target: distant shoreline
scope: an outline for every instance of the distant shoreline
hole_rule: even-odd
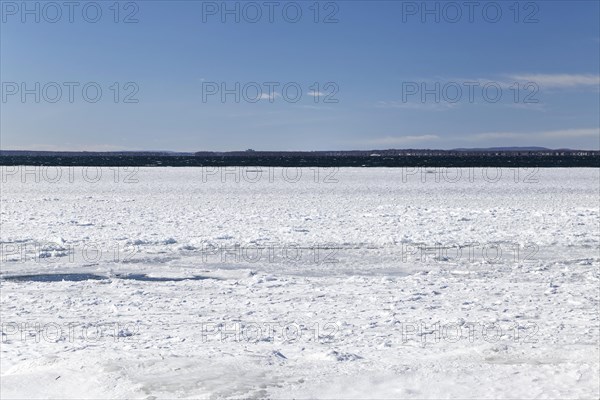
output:
[[[369,156],[406,157],[414,157],[433,156],[437,157],[458,156],[488,156],[492,157],[537,156],[600,156],[600,150],[556,149],[552,149],[541,147],[493,147],[491,148],[460,148],[448,150],[432,149],[389,149],[355,150],[303,151],[257,151],[253,150],[239,151],[206,151],[186,152],[164,151],[45,151],[23,150],[0,150],[0,156],[57,157],[150,157],[158,156],[163,157],[233,157],[256,158],[270,157],[274,158],[283,157],[365,157]]]
[[[234,152],[171,153],[165,152],[41,152],[19,151],[0,151],[0,166],[33,166],[130,167],[285,167],[291,168],[310,167],[386,167],[394,168],[429,167],[468,168],[472,167],[539,168],[589,167],[600,168],[600,151],[577,150],[392,150],[367,151],[309,152],[262,152],[258,151]]]

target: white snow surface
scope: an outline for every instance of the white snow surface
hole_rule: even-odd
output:
[[[39,171],[39,179],[18,171],[3,172],[1,190],[1,398],[125,398],[148,399],[177,398],[363,398],[599,398],[600,178],[599,169],[539,169],[532,180],[524,179],[532,171],[504,169],[463,169],[457,182],[436,170],[365,168],[313,169],[271,169],[256,180],[256,168],[220,170],[197,168],[142,168],[138,170],[67,168],[55,183]],[[81,179],[101,170],[101,180]]]

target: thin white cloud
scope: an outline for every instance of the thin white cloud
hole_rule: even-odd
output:
[[[389,136],[368,140],[365,144],[374,145],[385,145],[389,146],[406,145],[413,144],[421,142],[425,142],[439,139],[440,137],[436,135],[429,135],[419,135],[397,136]]]
[[[460,103],[453,103],[441,101],[439,102],[422,102],[417,100],[417,101],[406,102],[396,101],[381,101],[377,102],[376,107],[379,108],[404,109],[412,110],[435,111],[444,111],[452,109],[458,107]]]
[[[515,82],[524,86],[531,83],[538,86],[542,89],[560,89],[594,87],[600,88],[600,75],[590,74],[570,74],[566,73],[560,74],[518,73],[516,74],[505,74],[494,77],[486,78],[467,78],[463,77],[445,78],[441,77],[413,80],[419,85],[425,83],[428,89],[433,89],[435,84],[438,83],[443,87],[445,85],[456,85],[462,88],[465,99],[471,85],[480,93],[482,87],[490,87],[495,86],[503,89],[514,89]],[[532,88],[527,87],[520,90],[532,90]]]
[[[561,139],[565,139],[587,137],[600,137],[600,128],[590,128],[588,129],[572,129],[548,131],[532,132],[528,133],[518,132],[490,132],[471,135],[465,138],[468,139],[482,140],[499,139],[531,139],[535,140],[552,139],[560,138]]]
[[[600,87],[600,76],[591,74],[515,74],[508,77],[519,82],[532,82],[546,89],[585,87]]]
[[[266,93],[261,93],[260,97],[258,98],[261,100],[267,100],[272,101],[276,98],[280,97],[281,96],[279,93],[273,92],[272,94]]]
[[[320,97],[328,95],[325,93],[317,91],[311,91],[307,94],[313,97]]]

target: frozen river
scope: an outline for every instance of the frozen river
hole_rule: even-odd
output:
[[[599,358],[600,176],[599,169],[269,168],[156,168],[2,167],[1,194],[1,398],[387,398],[598,398]]]

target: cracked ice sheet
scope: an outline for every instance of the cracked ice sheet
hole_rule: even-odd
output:
[[[55,282],[1,280],[2,320],[1,368],[2,398],[523,398],[598,397],[598,269],[600,265],[598,221],[598,169],[541,169],[536,183],[515,182],[512,176],[494,183],[484,180],[449,182],[409,175],[404,183],[401,169],[340,169],[334,185],[307,179],[299,182],[203,182],[195,168],[141,168],[137,184],[70,182],[56,184],[14,181],[2,183],[2,276],[66,273],[94,273],[105,279]],[[475,242],[501,247],[502,257],[439,252]],[[248,254],[231,252],[237,243],[250,250],[257,244],[274,251],[253,261]],[[90,243],[107,253],[119,248],[118,256],[82,257],[82,249]],[[122,279],[134,274],[173,279],[164,281]],[[334,262],[315,261],[315,248],[334,258]],[[285,257],[280,248],[301,248],[299,257]],[[210,279],[180,280],[194,275]],[[514,244],[522,251],[515,259]]]

